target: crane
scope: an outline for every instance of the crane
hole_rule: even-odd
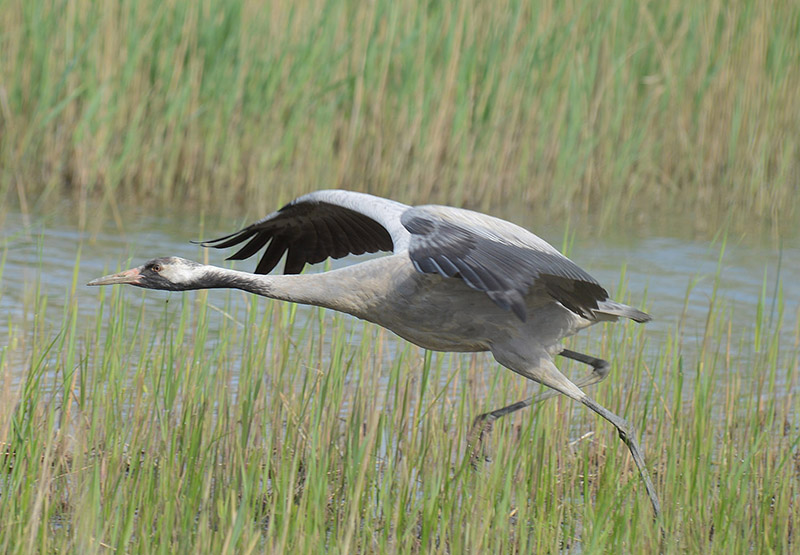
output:
[[[625,318],[647,323],[651,316],[637,309],[610,299],[606,290],[590,275],[538,236],[508,221],[461,208],[433,205],[411,206],[380,197],[343,190],[323,190],[301,196],[266,217],[230,235],[199,243],[206,247],[223,248],[241,246],[229,259],[244,260],[265,249],[253,273],[207,265],[177,257],[155,258],[138,267],[91,281],[86,285],[128,284],[144,288],[177,291],[216,288],[235,288],[266,297],[334,309],[374,323],[427,350],[458,352],[491,352],[497,362],[520,375],[579,402],[610,422],[630,451],[657,517],[660,512],[659,501],[631,424],[594,401],[581,389],[605,379],[610,365],[604,360],[563,348],[561,340],[595,323]],[[301,274],[305,265],[352,255],[381,251],[392,254],[338,269],[312,274]],[[531,405],[546,395],[525,400],[478,416],[480,442],[498,418]],[[591,366],[589,374],[573,383],[553,363],[557,355]],[[283,275],[268,275],[286,254]]]

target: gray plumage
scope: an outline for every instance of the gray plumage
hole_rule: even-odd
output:
[[[608,371],[607,362],[562,348],[561,340],[596,322],[617,320],[620,316],[644,323],[651,318],[642,311],[610,299],[606,290],[590,275],[538,236],[512,223],[469,210],[431,205],[414,207],[362,193],[334,190],[314,192],[300,197],[265,218],[231,235],[200,243],[204,246],[219,248],[240,247],[229,259],[242,260],[263,251],[254,274],[204,265],[174,257],[156,259],[131,270],[92,281],[89,285],[124,283],[150,288],[182,290],[225,287],[236,288],[273,298],[331,308],[371,321],[422,347],[433,350],[470,352],[490,351],[501,365],[581,402],[614,424],[633,456],[657,515],[660,506],[631,427],[627,422],[597,404],[580,389],[604,379]],[[346,255],[388,251],[393,254],[320,274],[300,274],[305,266]],[[559,371],[552,360],[557,354],[589,364],[593,372],[574,384]],[[535,402],[534,398],[479,416],[476,422],[479,443],[495,419]],[[273,270],[285,255],[284,275],[263,275]]]

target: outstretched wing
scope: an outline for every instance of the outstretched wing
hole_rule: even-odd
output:
[[[524,298],[532,287],[537,287],[575,313],[591,319],[598,302],[608,298],[608,293],[587,273],[542,239],[524,229],[509,222],[467,210],[449,207],[428,205],[412,208],[402,214],[401,222],[410,233],[409,255],[417,270],[424,273],[436,273],[446,277],[460,277],[472,288],[486,293],[498,306],[513,311],[522,321],[526,319]]]
[[[283,255],[287,253],[284,274],[299,274],[306,264],[318,263],[330,257],[337,259],[352,254],[360,254],[381,251],[390,251],[408,243],[408,233],[400,223],[400,215],[410,207],[397,202],[366,194],[340,190],[328,190],[314,192],[300,197],[259,221],[230,235],[201,242],[204,247],[225,248],[246,243],[228,259],[240,260],[248,258],[267,246],[256,268],[255,273],[268,274],[278,263]]]

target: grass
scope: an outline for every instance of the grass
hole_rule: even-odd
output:
[[[537,213],[595,215],[603,226],[625,219],[653,225],[652,208],[686,214],[692,225],[704,232],[724,222],[748,231],[758,224],[784,226],[796,221],[796,185],[800,171],[799,113],[796,92],[800,87],[800,5],[794,1],[614,2],[417,2],[320,0],[297,2],[145,0],[94,1],[4,0],[0,12],[0,198],[33,213],[66,197],[81,207],[81,227],[97,213],[86,204],[94,198],[121,223],[126,203],[246,209],[249,217],[261,216],[300,192],[331,187],[359,189],[414,202],[434,201],[487,209],[513,204]]]
[[[766,279],[758,313],[744,322],[719,291],[710,296],[703,326],[683,315],[656,346],[641,325],[600,326],[571,340],[571,346],[613,360],[612,376],[592,393],[600,403],[635,423],[665,512],[656,524],[634,465],[609,424],[564,398],[499,421],[491,438],[494,461],[475,471],[469,463],[466,435],[476,414],[527,397],[531,387],[487,357],[425,353],[380,330],[342,316],[218,292],[167,296],[120,288],[87,292],[77,281],[79,260],[62,306],[31,282],[8,317],[0,348],[0,552],[448,552],[795,552],[800,528],[800,413],[796,410],[800,314]],[[85,230],[110,214],[123,230],[130,213],[179,208],[179,218],[236,211],[241,219],[260,217],[301,192],[330,186],[364,190],[415,203],[430,201],[526,214],[526,221],[593,220],[606,229],[627,223],[687,227],[710,237],[718,227],[746,235],[760,226],[794,230],[799,163],[800,5],[790,1],[632,2],[334,2],[180,1],[0,0],[0,203],[29,215],[46,212],[69,200],[77,210],[75,226]],[[584,370],[567,363],[570,376]]]
[[[11,323],[0,354],[0,373],[6,381],[0,399],[0,549],[4,552],[343,552],[791,552],[797,549],[800,526],[800,412],[796,411],[799,329],[795,327],[793,347],[779,342],[789,306],[778,294],[773,308],[766,287],[755,321],[737,324],[732,307],[717,293],[710,298],[705,325],[694,338],[681,318],[658,346],[648,344],[646,327],[631,324],[597,327],[571,340],[572,346],[613,360],[612,376],[592,392],[599,402],[630,419],[640,431],[648,465],[663,504],[663,541],[633,462],[611,426],[574,402],[559,398],[498,422],[491,439],[494,460],[476,471],[470,466],[466,436],[475,415],[525,397],[531,391],[521,378],[500,368],[488,357],[425,353],[377,328],[340,315],[223,292],[167,295],[121,287],[87,291],[73,278],[59,324],[48,330],[48,299],[34,282],[25,293],[24,314]],[[77,302],[97,304],[93,317],[78,316]],[[153,296],[168,301],[154,310]],[[586,370],[567,364],[570,375]]]

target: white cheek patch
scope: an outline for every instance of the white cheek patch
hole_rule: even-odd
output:
[[[191,268],[183,266],[164,266],[160,274],[166,279],[175,284],[187,284],[194,281],[194,274]]]

